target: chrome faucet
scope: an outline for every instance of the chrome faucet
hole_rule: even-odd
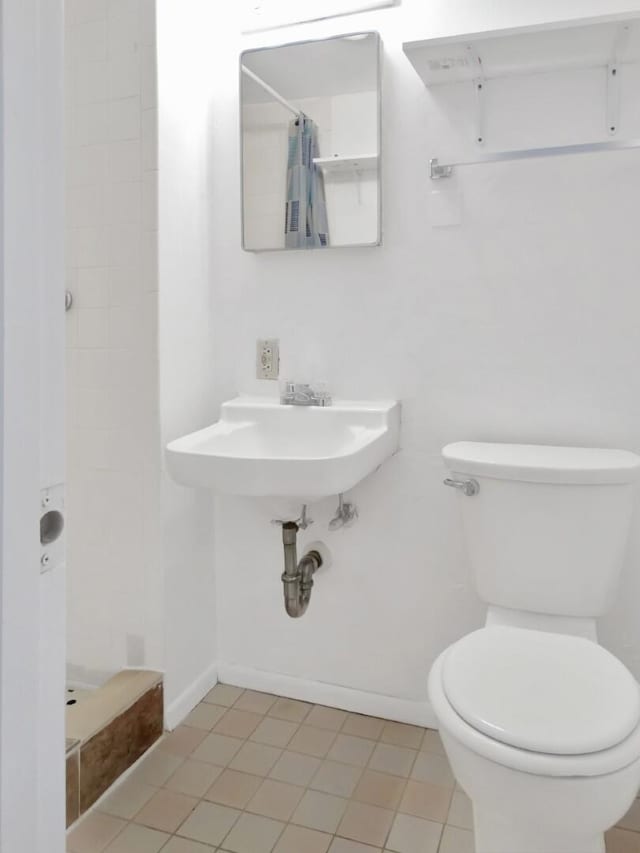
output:
[[[305,406],[319,406],[323,407],[330,406],[332,402],[330,395],[322,385],[314,388],[308,383],[298,383],[287,381],[284,385],[281,392],[280,401],[282,405]]]

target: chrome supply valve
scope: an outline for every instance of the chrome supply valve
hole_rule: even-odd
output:
[[[462,492],[465,496],[470,497],[477,495],[480,489],[479,483],[475,479],[463,480],[459,480],[448,478],[443,481],[446,486],[454,488]]]
[[[338,505],[335,516],[329,523],[329,530],[333,531],[350,526],[358,519],[358,510],[354,503],[344,501],[344,497],[341,493],[338,497]]]

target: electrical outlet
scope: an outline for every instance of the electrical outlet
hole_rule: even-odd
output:
[[[262,380],[277,380],[279,376],[279,343],[278,339],[258,339],[256,350],[256,378]]]

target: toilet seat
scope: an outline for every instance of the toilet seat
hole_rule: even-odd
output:
[[[550,638],[562,640],[558,645],[547,645],[547,648],[563,650],[566,636],[550,634],[542,638],[537,635],[544,633],[526,628],[483,628],[443,651],[433,666],[429,678],[429,698],[444,735],[454,737],[474,752],[498,764],[537,775],[561,777],[597,776],[615,772],[638,760],[640,753],[640,714],[633,698],[622,718],[617,718],[612,728],[606,720],[603,728],[598,724],[594,739],[584,740],[590,723],[582,727],[579,740],[569,738],[569,746],[581,743],[589,749],[580,753],[556,752],[559,745],[547,715],[545,725],[539,725],[534,714],[527,715],[487,719],[489,705],[477,706],[474,717],[471,704],[473,693],[463,694],[460,684],[463,680],[464,666],[483,657],[475,648],[485,650],[493,644],[510,642],[520,648],[539,640],[547,644]],[[600,658],[600,663],[607,661],[602,670],[614,674],[611,680],[619,695],[624,695],[629,682],[615,666],[608,670],[609,658]],[[502,719],[502,738],[538,745],[536,749],[514,745],[489,734],[496,719]],[[612,731],[625,732],[634,716],[632,707],[636,708],[636,724],[620,741],[599,749],[598,744],[612,741]],[[607,692],[610,681],[608,674],[601,692]],[[447,688],[458,705],[457,709],[447,695]],[[567,734],[566,716],[561,725],[562,731]],[[523,703],[531,693],[530,687],[522,696]],[[578,660],[593,659],[585,649],[586,658],[578,656]],[[483,632],[511,632],[490,636]],[[517,720],[527,720],[524,726],[516,725]],[[553,750],[544,751],[543,747],[553,744]],[[452,664],[451,669],[446,665],[450,656]],[[493,670],[494,676],[500,672],[497,666]],[[528,637],[520,637],[518,632],[526,633]],[[609,656],[616,663],[626,672],[616,659]],[[589,707],[588,720],[593,720]],[[608,654],[595,644],[594,648]],[[549,704],[557,705],[551,697]],[[455,652],[460,643],[461,651]]]
[[[449,649],[444,660],[442,676],[446,697],[457,713],[471,726],[487,736],[517,748],[558,755],[583,755],[614,747],[628,737],[640,723],[640,689],[635,679],[622,663],[597,643],[580,637],[501,626],[485,628],[467,635]]]

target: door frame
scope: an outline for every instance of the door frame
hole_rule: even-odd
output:
[[[42,573],[39,528],[42,489],[64,481],[64,193],[63,0],[0,0],[0,385],[0,721],[0,850],[63,853],[65,848],[64,681],[65,664],[64,565]]]

